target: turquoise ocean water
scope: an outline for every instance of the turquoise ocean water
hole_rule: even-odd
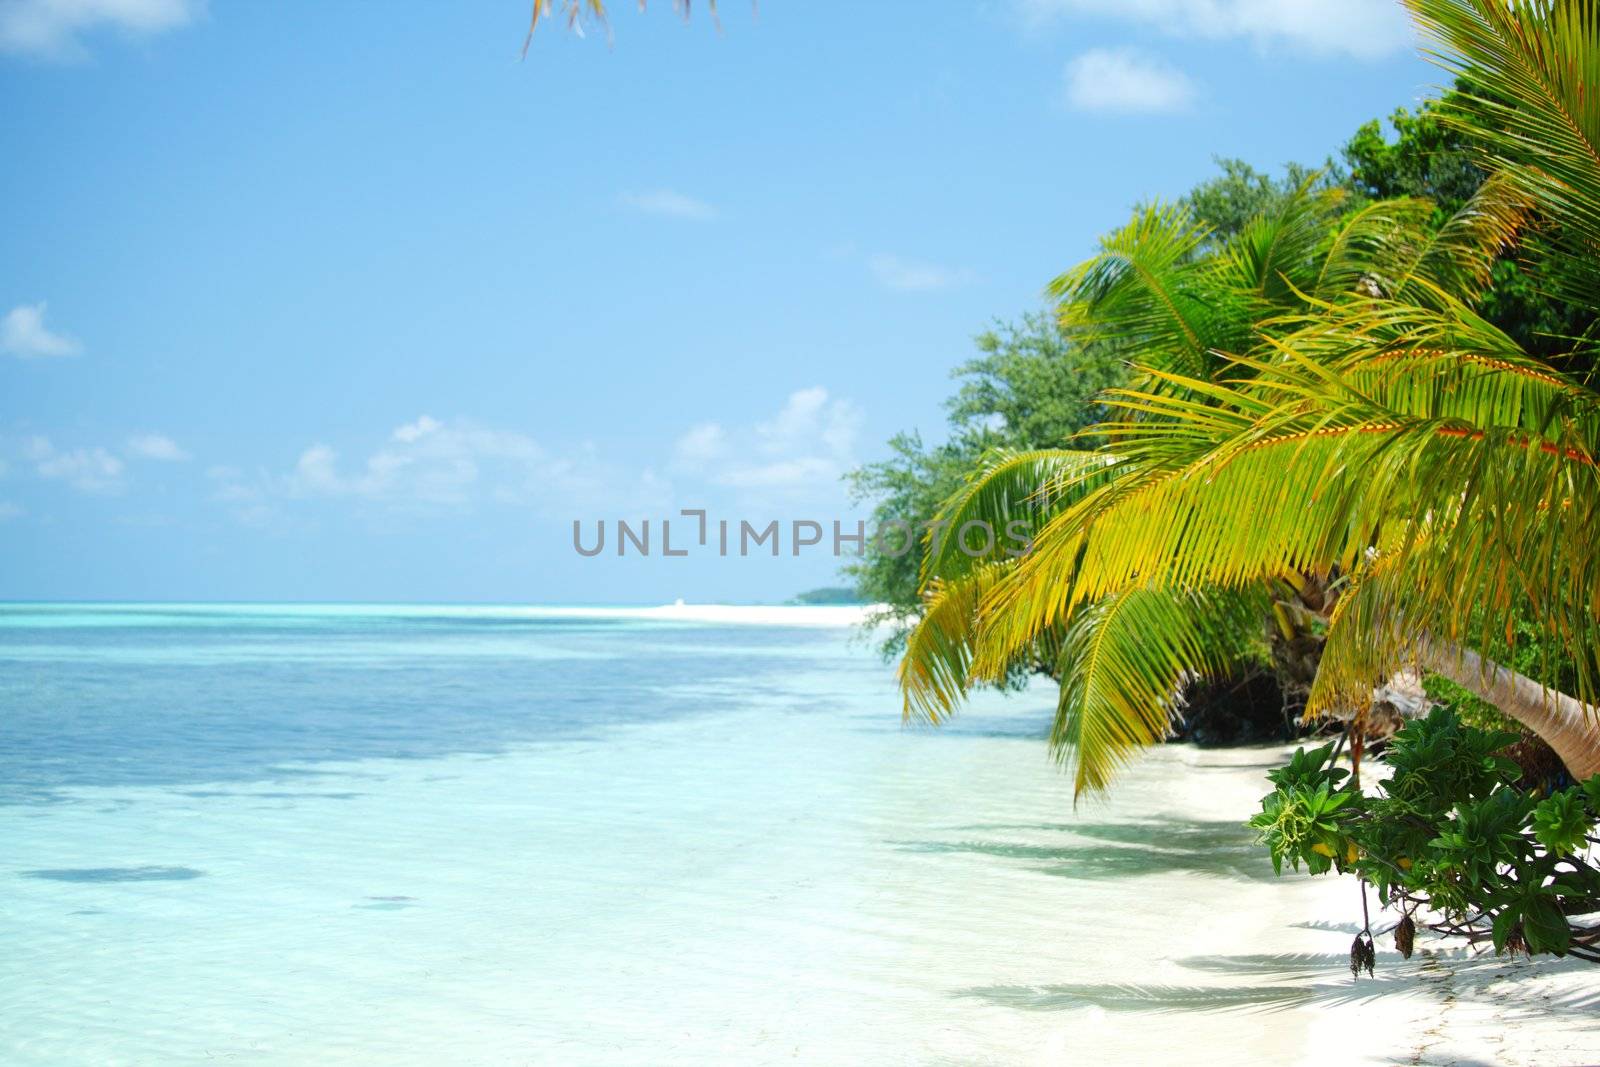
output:
[[[1276,883],[1241,824],[1276,753],[1208,755],[1175,745],[1140,763],[1111,801],[1074,811],[1070,789],[1042,746],[1049,694],[987,699],[945,731],[902,729],[892,673],[848,627],[690,623],[598,613],[497,609],[7,605],[0,617],[0,1063],[953,1063],[1215,1061],[1301,1049],[1349,938],[1334,921],[1319,929],[1303,883]]]

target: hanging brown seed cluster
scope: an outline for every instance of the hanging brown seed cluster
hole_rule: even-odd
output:
[[[1350,954],[1350,966],[1353,977],[1359,977],[1360,970],[1365,968],[1370,978],[1373,974],[1375,963],[1375,948],[1370,935],[1364,932],[1357,935],[1352,944]]]
[[[1523,954],[1531,956],[1523,931],[1523,923],[1519,920],[1512,928],[1507,937],[1504,945],[1505,951],[1512,955]]]
[[[1394,940],[1395,946],[1404,959],[1409,959],[1413,953],[1416,928],[1415,923],[1411,915],[1407,912],[1394,929]]]

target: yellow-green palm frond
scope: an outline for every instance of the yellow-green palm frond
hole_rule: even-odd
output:
[[[1141,749],[1164,741],[1171,733],[1183,688],[1190,680],[1222,678],[1239,669],[1250,656],[1267,603],[1264,593],[1178,592],[1156,589],[1126,589],[1086,607],[1064,628],[1058,664],[1061,690],[1050,742],[1055,756],[1073,766],[1075,794],[1106,789],[1113,777]]]
[[[1107,478],[1114,460],[1105,454],[1061,449],[1023,451],[998,450],[970,476],[965,486],[944,505],[930,530],[921,570],[921,581],[925,587],[932,579],[950,580],[959,577],[981,563],[1016,558],[1045,519]]]
[[[1511,248],[1530,217],[1533,201],[1507,174],[1491,176],[1459,210],[1438,227],[1432,226],[1433,203],[1416,197],[1384,200],[1365,205],[1342,220],[1324,255],[1314,282],[1306,291],[1323,305],[1349,299],[1379,298],[1436,307],[1443,300],[1471,301],[1481,297],[1496,259]]]
[[[1564,670],[1574,670],[1581,691],[1593,684],[1597,671],[1593,599],[1571,593],[1567,580],[1585,572],[1558,567],[1553,582],[1545,583],[1527,574],[1531,560],[1505,554],[1502,539],[1476,524],[1450,530],[1448,542],[1425,527],[1373,551],[1348,583],[1329,620],[1326,643],[1307,707],[1308,716],[1361,710],[1370,702],[1373,686],[1397,670],[1415,665],[1419,647],[1442,642],[1444,647],[1490,649],[1507,658],[1519,658],[1519,644],[1526,640],[1516,620],[1531,620],[1536,628],[1534,673],[1547,679]],[[1461,559],[1475,560],[1477,567],[1462,578]]]
[[[1424,34],[1435,45],[1430,53],[1443,67],[1464,79],[1464,88],[1440,104],[1440,117],[1490,148],[1499,161],[1520,164],[1509,174],[1533,199],[1539,210],[1592,250],[1600,247],[1600,93],[1600,10],[1592,0],[1405,0]]]
[[[1457,301],[1475,301],[1481,297],[1489,283],[1494,262],[1513,247],[1534,211],[1532,198],[1510,170],[1491,175],[1455,214],[1417,246],[1415,255],[1389,266],[1385,295],[1436,307],[1436,293],[1442,292]]]
[[[1211,231],[1183,207],[1156,204],[1139,210],[1128,224],[1104,238],[1098,254],[1052,281],[1047,292],[1060,303],[1061,324],[1084,340],[1138,346],[1144,361],[1202,376],[1209,365],[1211,349],[1226,346],[1219,335],[1219,326],[1235,318],[1219,305],[1217,287],[1205,276],[1209,269],[1196,256]]]
[[[1416,623],[1417,632],[1425,628],[1415,611],[1403,612],[1398,597],[1409,580],[1403,570],[1407,555],[1397,551],[1380,555],[1375,551],[1354,575],[1335,604],[1328,621],[1327,636],[1304,714],[1309,719],[1364,710],[1370,703],[1373,687],[1404,664],[1408,617]],[[1423,545],[1425,536],[1412,541],[1413,550]]]
[[[1428,573],[1410,576],[1429,585],[1420,595],[1431,615],[1447,616],[1450,604],[1492,597],[1498,583],[1515,578],[1531,602],[1581,591],[1565,639],[1595,641],[1600,613],[1600,398],[1579,393],[1562,397],[1563,416],[1546,425],[1474,423],[1459,412],[1490,412],[1529,383],[1525,369],[1475,365],[1451,393],[1435,389],[1425,414],[1407,414],[1376,402],[1331,368],[1307,361],[1261,368],[1261,378],[1239,392],[1274,396],[1279,404],[1266,414],[1230,412],[1205,399],[1145,395],[1126,402],[1163,411],[1163,420],[1133,420],[1109,428],[1119,452],[1130,460],[1126,476],[1051,520],[1026,556],[984,598],[977,665],[984,670],[1078,607],[1127,588],[1236,588],[1289,573],[1352,573],[1382,537],[1427,527],[1434,535]],[[1175,465],[1187,447],[1200,453],[1187,465]],[[1187,422],[1189,436],[1174,434],[1170,426]],[[1425,374],[1410,379],[1423,389]]]
[[[559,10],[565,18],[568,28],[582,36],[583,24],[586,19],[609,31],[608,11],[604,0],[532,0],[530,22],[520,54],[525,58],[538,25],[541,20],[554,14]],[[690,15],[691,0],[674,0],[674,7],[685,19]],[[713,19],[716,20],[716,0],[706,0],[706,6]],[[646,0],[639,0],[638,6],[642,12],[646,7]]]
[[[1529,356],[1503,332],[1445,294],[1437,292],[1439,307],[1423,308],[1391,301],[1370,301],[1358,306],[1328,306],[1300,321],[1302,327],[1267,343],[1280,362],[1269,368],[1246,359],[1249,386],[1258,402],[1269,400],[1278,408],[1292,398],[1303,398],[1309,404],[1354,402],[1399,415],[1466,420],[1474,425],[1524,429],[1556,440],[1566,420],[1579,420],[1567,429],[1587,425],[1595,410],[1596,394],[1574,379]]]
[[[977,566],[964,575],[951,581],[935,580],[925,589],[923,613],[909,634],[898,672],[903,699],[903,718],[935,725],[947,720],[966,697],[974,681],[972,671],[979,603],[1010,564],[997,563]]]
[[[1364,281],[1382,287],[1381,279],[1395,272],[1387,266],[1399,258],[1412,258],[1416,247],[1425,239],[1426,227],[1433,210],[1432,202],[1417,198],[1397,198],[1375,201],[1356,209],[1340,220],[1322,256],[1316,275],[1305,289],[1310,296],[1326,302],[1332,302],[1359,292]]]
[[[1331,232],[1348,196],[1344,189],[1318,189],[1321,173],[1311,175],[1277,206],[1252,218],[1223,248],[1217,260],[1218,280],[1254,298],[1253,302],[1266,307],[1299,304],[1299,293],[1315,284]]]

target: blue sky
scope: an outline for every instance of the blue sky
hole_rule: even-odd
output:
[[[839,476],[903,428],[938,436],[950,374],[985,323],[1039,306],[1041,288],[1145,197],[1180,195],[1228,154],[1265,166],[1323,159],[1363,121],[1417,101],[1440,77],[1419,59],[1399,8],[1380,0],[1031,0],[722,4],[720,34],[702,10],[686,25],[660,0],[644,15],[618,3],[611,45],[546,22],[518,64],[528,0],[442,4],[251,4],[214,0],[0,0],[0,223],[0,598],[534,601],[543,602],[772,601],[832,580],[837,564],[826,551],[774,558],[580,558],[571,548],[572,520],[656,519],[696,506],[735,520],[852,517]]]

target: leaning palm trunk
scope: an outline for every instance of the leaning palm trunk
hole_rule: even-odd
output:
[[[1418,642],[1416,652],[1421,665],[1482,698],[1535,733],[1558,754],[1575,780],[1582,781],[1600,772],[1600,719],[1596,718],[1597,709],[1563,693],[1546,688],[1533,679],[1466,649],[1427,637]]]

